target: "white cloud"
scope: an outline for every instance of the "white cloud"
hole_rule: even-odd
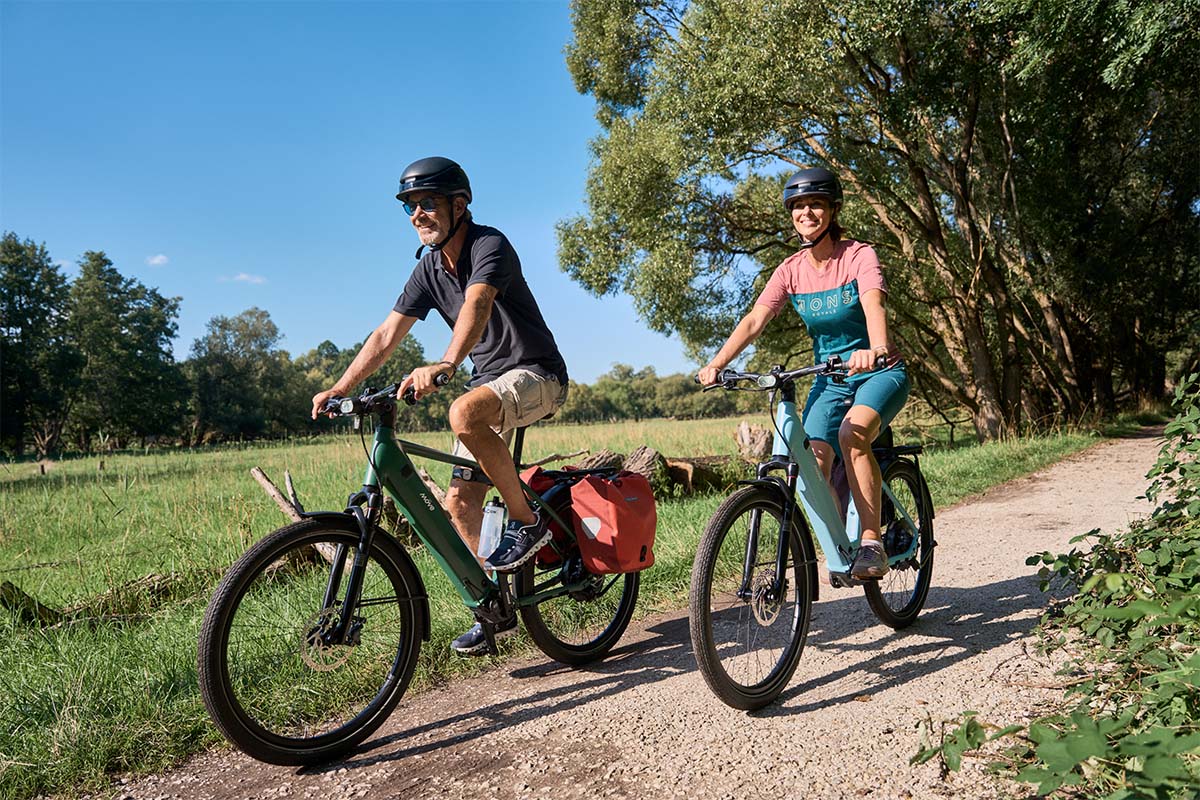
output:
[[[265,277],[242,272],[232,277],[223,277],[219,279],[223,282],[228,282],[233,281],[240,282],[244,282],[252,284],[264,284],[268,281]]]
[[[164,254],[157,254],[146,258],[146,264],[153,266],[162,266],[169,263],[169,258]]]

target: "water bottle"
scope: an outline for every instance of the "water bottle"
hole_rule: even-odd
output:
[[[499,544],[500,537],[505,523],[506,509],[502,501],[497,497],[493,497],[484,507],[478,547],[478,557],[485,559],[493,553]]]

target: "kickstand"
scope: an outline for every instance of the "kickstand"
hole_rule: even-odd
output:
[[[495,638],[495,630],[493,624],[488,622],[480,622],[484,634],[487,645],[487,649],[486,654],[492,656],[498,655],[499,653]]]

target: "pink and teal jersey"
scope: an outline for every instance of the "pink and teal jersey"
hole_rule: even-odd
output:
[[[769,308],[776,316],[790,300],[804,322],[813,342],[815,358],[818,363],[836,355],[846,359],[853,350],[870,348],[866,319],[860,300],[861,295],[872,289],[887,290],[878,258],[871,246],[852,240],[842,240],[836,243],[833,254],[823,269],[818,272],[809,257],[809,251],[801,251],[785,259],[772,275],[755,304]]]

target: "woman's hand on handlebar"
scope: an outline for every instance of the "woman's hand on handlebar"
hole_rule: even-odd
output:
[[[844,363],[848,375],[872,371],[884,368],[891,355],[890,348],[882,347],[878,348],[855,350]]]
[[[404,397],[411,388],[415,401],[434,393],[442,386],[447,384],[455,371],[452,365],[447,362],[418,367],[401,381],[397,396]]]

